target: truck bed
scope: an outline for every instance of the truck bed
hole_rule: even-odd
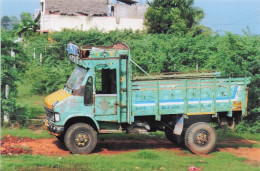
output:
[[[227,112],[232,117],[232,111],[241,111],[245,116],[247,100],[247,85],[250,79],[246,78],[198,78],[194,79],[183,79],[161,80],[154,80],[132,81],[132,96],[131,100],[132,106],[132,116],[155,115],[158,121],[161,115],[174,114],[200,115],[207,114],[215,114],[218,112]]]

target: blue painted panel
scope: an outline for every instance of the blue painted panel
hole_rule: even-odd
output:
[[[216,90],[214,88],[214,83],[213,79],[208,81],[203,80],[199,86],[197,81],[192,80],[187,82],[187,89],[185,89],[185,81],[174,81],[174,83],[167,85],[164,81],[160,82],[159,99],[159,115],[168,114],[193,113],[214,113],[216,109],[216,111],[228,111],[232,110],[233,101],[237,101],[242,100],[244,93],[240,93],[239,89],[242,89],[243,85],[230,84],[231,88],[229,90],[228,82],[225,86],[223,82],[218,82],[216,85]],[[144,82],[139,81],[133,83],[133,92],[132,101],[133,105],[132,109],[134,115],[155,115],[156,105],[156,85],[154,81]],[[185,106],[185,98],[187,98],[187,106]],[[199,95],[199,87],[201,92]],[[185,90],[187,93],[185,97]]]
[[[70,42],[67,46],[67,47],[68,54],[77,55],[78,55],[78,50],[79,50],[78,46],[75,45],[71,43]]]

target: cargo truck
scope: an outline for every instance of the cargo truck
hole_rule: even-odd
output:
[[[129,46],[123,43],[115,43],[114,45],[105,47],[91,46],[79,46],[71,43],[67,45],[68,55],[71,61],[77,64],[74,70],[63,88],[51,94],[45,98],[45,108],[47,116],[44,126],[51,134],[56,136],[73,154],[86,154],[92,152],[97,143],[97,135],[101,134],[116,133],[143,133],[157,131],[164,131],[167,139],[173,143],[184,144],[192,152],[196,154],[206,154],[210,152],[214,149],[216,142],[216,134],[215,129],[211,126],[211,122],[217,122],[222,126],[226,126],[231,128],[245,116],[247,115],[248,90],[249,78],[222,78],[219,72],[202,72],[149,74],[138,65],[134,61],[131,56]],[[132,70],[134,65],[142,74],[133,74]]]

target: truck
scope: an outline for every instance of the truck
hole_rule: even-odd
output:
[[[93,151],[97,143],[97,136],[101,134],[116,133],[145,133],[159,131],[164,131],[167,139],[173,143],[179,144],[183,144],[192,152],[196,154],[205,154],[209,153],[214,149],[217,140],[215,130],[211,123],[218,123],[222,126],[231,128],[243,118],[247,113],[248,91],[249,78],[222,78],[220,72],[216,71],[211,72],[205,71],[174,73],[169,73],[149,74],[132,59],[129,46],[124,43],[116,43],[111,46],[79,46],[75,44],[69,43],[67,47],[69,59],[77,65],[63,88],[49,95],[45,99],[45,109],[47,117],[43,127],[51,134],[55,136],[69,149],[72,154],[87,154]],[[133,67],[135,67],[143,74],[133,74]]]

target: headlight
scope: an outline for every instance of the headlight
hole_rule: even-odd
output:
[[[60,120],[60,114],[59,113],[55,113],[54,116],[55,122],[59,122]]]

